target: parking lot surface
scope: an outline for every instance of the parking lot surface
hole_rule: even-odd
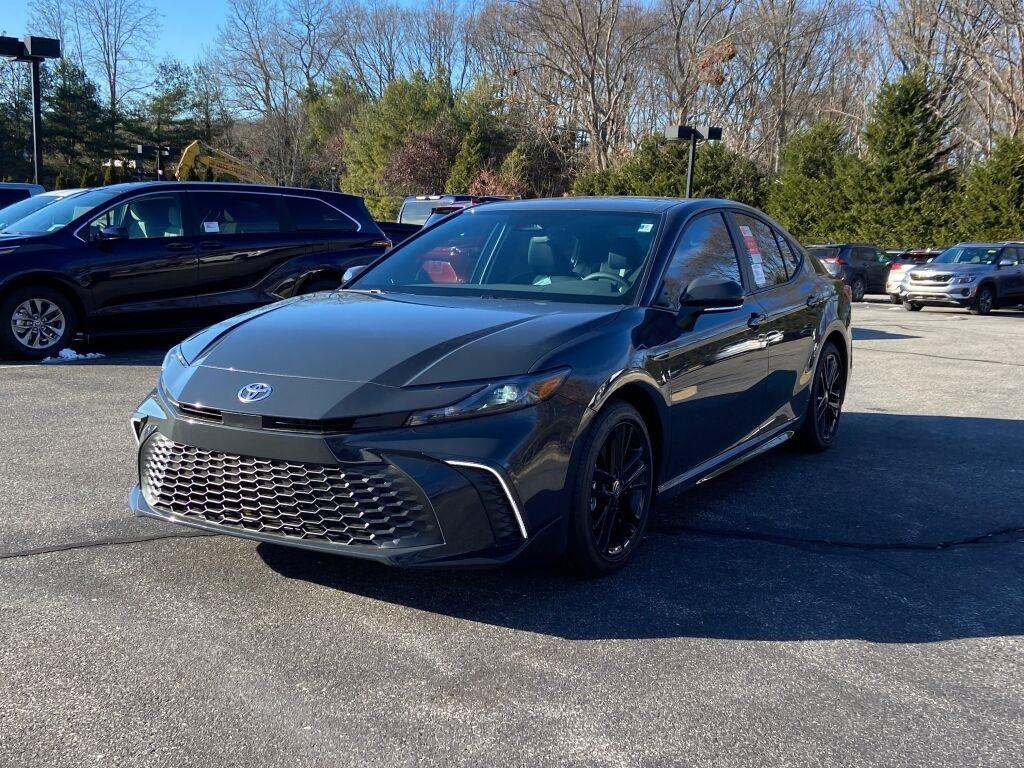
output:
[[[605,580],[584,582],[555,568],[477,572],[408,572],[190,531],[128,515],[124,499],[135,472],[127,415],[154,384],[165,344],[99,347],[104,359],[59,365],[0,365],[0,766],[568,765],[603,766],[720,765],[1007,766],[1024,764],[1024,315],[1003,310],[985,318],[931,308],[915,314],[875,302],[856,306],[853,375],[836,450],[812,457],[784,448],[750,462],[665,506],[630,568]]]

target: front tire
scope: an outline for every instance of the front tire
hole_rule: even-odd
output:
[[[923,305],[919,303],[910,301],[904,300],[903,304],[903,308],[907,311],[913,311],[911,312],[921,311]]]
[[[75,309],[65,296],[58,291],[44,286],[27,286],[13,291],[0,301],[0,349],[21,358],[40,359],[54,355],[69,344],[77,331],[78,319]]]
[[[814,376],[810,399],[799,435],[799,442],[804,448],[813,452],[820,452],[828,449],[834,444],[837,437],[846,384],[846,368],[839,350],[833,342],[827,342],[823,347],[819,356]]]
[[[891,304],[895,305],[899,305],[903,303],[902,299],[899,295],[895,294],[890,294],[889,297]]]
[[[971,314],[980,315],[988,315],[995,306],[995,295],[993,289],[987,285],[982,285],[978,290],[973,303],[970,305],[969,310]]]
[[[584,443],[571,514],[568,554],[576,569],[586,576],[600,576],[619,570],[631,559],[646,530],[654,492],[653,453],[647,427],[637,411],[626,402],[613,402],[599,413]]]

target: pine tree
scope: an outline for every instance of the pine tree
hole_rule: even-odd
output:
[[[857,159],[850,149],[850,142],[844,128],[837,123],[825,121],[793,135],[783,149],[781,159],[781,172],[775,184],[771,186],[767,199],[767,210],[796,237],[807,242],[836,242],[849,239],[851,227],[849,218],[851,177],[856,174]]]
[[[452,194],[462,194],[467,192],[470,185],[483,168],[485,163],[485,153],[479,124],[474,121],[463,139],[453,164],[445,186],[445,191]]]
[[[952,147],[949,142],[949,120],[936,110],[934,95],[923,73],[913,72],[881,87],[862,137],[867,149],[864,162],[851,180],[851,198],[857,238],[885,247],[935,245],[949,240],[949,216],[955,177],[947,161]]]
[[[1005,137],[997,142],[992,152],[985,161],[972,168],[964,181],[960,198],[957,234],[963,240],[999,240],[1018,239],[1024,236],[1024,139]]]

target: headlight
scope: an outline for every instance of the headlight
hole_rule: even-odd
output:
[[[972,282],[976,279],[976,275],[960,275],[955,278],[954,282],[958,284],[967,284]]]
[[[174,368],[183,367],[188,367],[189,363],[183,355],[180,344],[169,350],[164,359],[162,365],[162,369],[165,373],[170,366]]]
[[[571,372],[569,368],[560,369],[487,383],[481,389],[457,403],[440,408],[412,413],[407,422],[410,426],[428,424],[441,421],[515,410],[534,405],[551,397],[559,388]]]

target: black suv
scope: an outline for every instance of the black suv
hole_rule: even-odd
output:
[[[20,356],[42,358],[68,344],[77,331],[104,334],[193,328],[285,297],[338,287],[347,266],[369,263],[390,245],[359,197],[324,191],[240,184],[145,182],[97,188],[46,207],[0,231],[0,348]]]
[[[853,301],[862,301],[866,293],[884,294],[888,270],[893,260],[876,246],[864,243],[846,243],[842,244],[813,245],[806,248],[809,252],[820,259],[831,275],[842,280],[851,290]]]

